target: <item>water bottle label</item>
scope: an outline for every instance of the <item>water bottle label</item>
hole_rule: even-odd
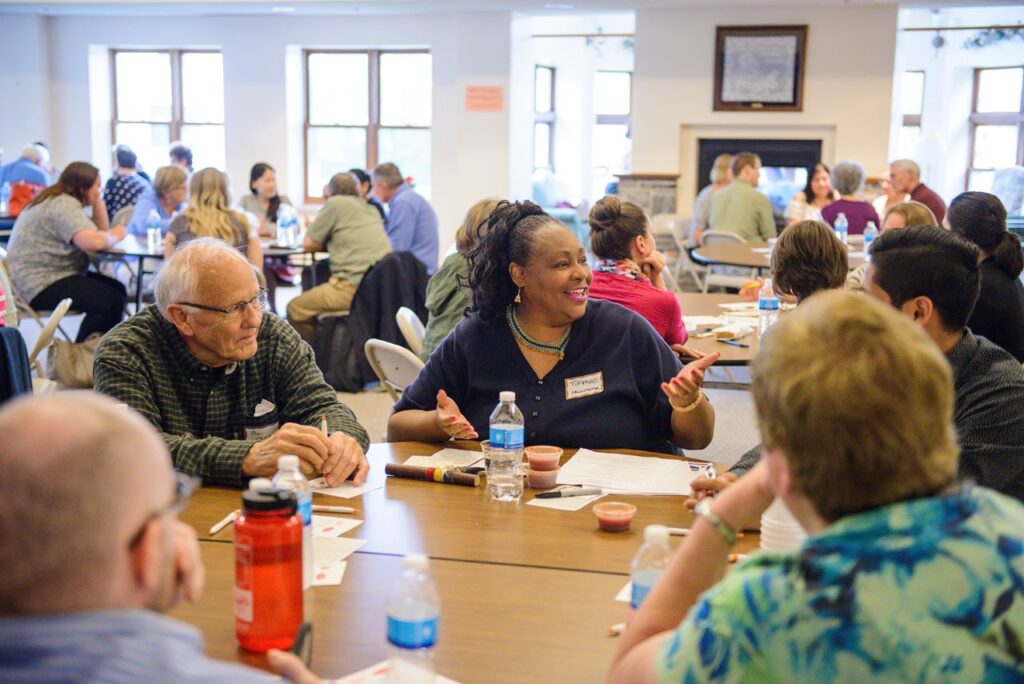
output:
[[[518,449],[523,448],[524,442],[524,428],[520,426],[512,428],[508,428],[495,426],[490,426],[490,445],[497,448],[514,449]]]
[[[298,510],[301,515],[304,525],[307,526],[311,525],[312,517],[312,503],[311,498],[306,498],[298,503]]]
[[[403,621],[387,616],[388,642],[400,648],[415,649],[432,647],[436,644],[439,621],[438,617],[420,621]]]
[[[648,585],[643,585],[633,582],[631,592],[631,608],[635,610],[638,609],[650,591],[652,587]]]
[[[780,306],[779,299],[759,299],[759,310],[764,310],[775,311],[779,310]]]
[[[236,587],[234,594],[234,615],[237,620],[249,623],[253,622],[253,596],[252,591]]]

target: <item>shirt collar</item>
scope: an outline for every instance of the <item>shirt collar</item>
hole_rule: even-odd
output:
[[[946,355],[952,369],[954,378],[954,386],[958,385],[959,376],[973,358],[978,345],[977,339],[969,329],[965,329],[963,336],[959,342],[954,347],[948,351]]]

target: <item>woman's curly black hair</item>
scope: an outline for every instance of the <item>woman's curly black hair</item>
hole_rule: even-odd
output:
[[[478,312],[483,319],[491,320],[504,314],[505,309],[514,299],[518,290],[509,273],[509,263],[525,264],[530,257],[534,235],[539,228],[552,219],[537,205],[531,201],[513,202],[503,200],[493,209],[486,222],[487,228],[477,244],[467,255],[468,267],[468,277],[459,285],[468,286],[472,292],[472,303],[467,312]]]

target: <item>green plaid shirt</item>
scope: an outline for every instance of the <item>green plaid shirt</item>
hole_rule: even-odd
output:
[[[192,355],[174,326],[164,318],[155,305],[121,323],[103,337],[96,351],[94,367],[95,389],[127,404],[148,419],[163,434],[177,470],[201,475],[206,483],[242,486],[241,463],[252,445],[286,422],[320,427],[322,416],[326,416],[330,429],[351,435],[366,450],[370,439],[349,408],[341,404],[315,364],[312,350],[287,322],[270,313],[264,313],[258,337],[258,351],[252,358],[221,369],[205,366]]]

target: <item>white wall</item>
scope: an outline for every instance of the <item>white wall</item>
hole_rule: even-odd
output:
[[[832,157],[823,159],[827,164],[846,157],[862,161],[870,174],[884,170],[887,164],[897,12],[896,5],[832,7],[707,7],[678,10],[638,10],[636,16],[636,64],[634,80],[633,111],[634,132],[632,165],[634,173],[680,173],[679,212],[689,215],[695,193],[707,180],[695,178],[695,166],[681,167],[681,127],[731,128],[775,138],[774,129],[785,127],[791,132],[806,127],[808,131],[830,130]],[[712,112],[716,25],[805,24],[809,26],[802,112]]]
[[[896,74],[911,70],[925,72],[925,88],[922,121],[921,141],[914,156],[921,164],[923,180],[948,201],[966,189],[966,170],[969,165],[968,148],[970,132],[970,119],[974,68],[1015,66],[1024,66],[1024,41],[1009,41],[980,49],[967,49],[963,47],[965,40],[976,35],[976,31],[952,31],[942,33],[946,44],[938,50],[931,43],[936,34],[931,32],[900,32],[898,39]],[[1024,6],[983,8],[930,10],[904,10],[900,12],[900,27],[965,26],[1018,24],[1024,17]],[[901,125],[899,82],[897,78],[895,104],[891,125],[893,133],[890,146],[891,156],[897,157],[896,133]]]
[[[293,63],[297,48],[367,48],[426,47],[433,54],[432,201],[441,221],[440,250],[446,250],[467,207],[483,196],[504,196],[509,192],[508,107],[500,113],[464,112],[464,85],[498,85],[508,89],[510,65],[510,14],[503,13],[426,16],[358,17],[341,16],[317,17],[248,16],[244,17],[55,17],[44,20],[0,15],[0,85],[17,81],[52,86],[52,108],[42,94],[32,93],[17,110],[16,125],[9,124],[6,111],[0,121],[0,139],[47,138],[58,162],[85,159],[109,169],[109,139],[95,133],[109,130],[109,122],[90,122],[89,54],[99,47],[217,47],[224,53],[227,170],[236,196],[247,191],[248,170],[253,162],[266,161],[277,168],[285,192],[293,198],[302,197],[301,130],[289,121],[287,61]],[[12,45],[10,38],[24,34],[41,35],[49,24],[49,40],[40,43],[49,56],[49,72],[24,55],[32,40]],[[29,121],[42,121],[38,135]],[[6,73],[15,64],[15,74]]]
[[[43,140],[52,146],[50,131],[49,58],[47,49],[48,19],[36,16],[0,16],[0,101],[0,146],[5,150],[7,162],[18,158],[21,148],[28,143]]]

